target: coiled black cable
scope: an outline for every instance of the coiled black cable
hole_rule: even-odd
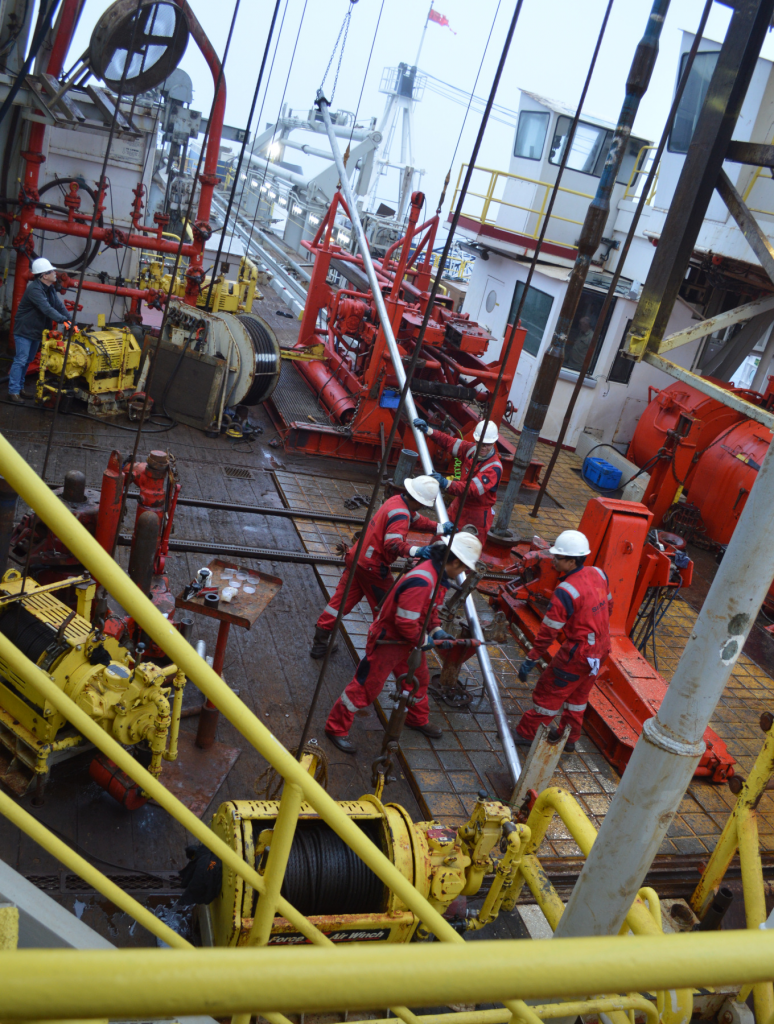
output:
[[[385,885],[344,841],[324,822],[315,820],[308,822],[300,822],[293,841],[281,892],[284,897],[306,916],[377,913],[385,909]],[[369,838],[379,847],[380,821],[356,822]]]

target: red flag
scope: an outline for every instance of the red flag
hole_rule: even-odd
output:
[[[449,27],[453,34],[458,34],[453,30],[451,29],[448,18],[431,8],[428,15],[428,20],[438,24],[443,27]]]

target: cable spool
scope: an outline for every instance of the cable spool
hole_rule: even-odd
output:
[[[56,630],[30,613],[17,602],[14,607],[8,610],[0,619],[0,632],[9,640],[25,655],[36,664],[56,637]]]
[[[262,319],[252,314],[244,313],[235,315],[246,331],[252,342],[255,353],[255,370],[253,380],[246,395],[239,400],[246,405],[256,405],[265,402],[272,394],[278,384],[281,368],[280,346],[274,333]]]
[[[318,820],[299,824],[292,845],[282,888],[282,895],[306,916],[379,913],[385,908],[385,885],[327,824]],[[379,847],[381,830],[378,822],[357,822],[365,833]]]

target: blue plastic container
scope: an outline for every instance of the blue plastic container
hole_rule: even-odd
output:
[[[400,392],[389,389],[384,389],[380,398],[379,404],[381,408],[392,409],[397,409],[400,403]]]
[[[601,489],[614,490],[620,486],[622,471],[603,459],[588,456],[583,462],[583,475],[588,482]]]

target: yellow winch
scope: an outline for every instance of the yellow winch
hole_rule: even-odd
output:
[[[99,325],[95,328],[82,330],[72,336],[66,362],[65,377],[68,382],[68,393],[86,402],[90,412],[106,414],[125,408],[127,398],[134,392],[141,358],[140,346],[130,328],[108,328]],[[44,331],[40,354],[40,367],[36,392],[39,401],[56,392],[66,353],[66,342],[59,331]]]
[[[133,664],[129,651],[110,636],[101,635],[86,617],[96,586],[87,576],[40,586],[14,569],[7,571],[0,583],[0,632],[50,676],[60,689],[114,738],[128,747],[146,740],[151,752],[150,773],[159,776],[163,759],[175,760],[185,675],[172,665],[162,669],[150,662]],[[50,765],[86,747],[84,739],[55,708],[41,698],[34,686],[19,676],[0,658],[0,745],[10,752],[16,775],[45,777]],[[55,597],[53,590],[75,583],[79,610],[74,611]],[[172,714],[169,706],[170,681],[176,690]]]
[[[433,821],[413,822],[407,811],[397,804],[385,804],[369,793],[358,800],[340,801],[339,806],[362,832],[365,839],[375,844],[440,914],[447,913],[455,899],[477,895],[487,873],[496,873],[481,910],[471,917],[463,908],[457,916],[466,928],[480,928],[495,918],[503,905],[510,909],[509,890],[518,870],[521,826],[512,825],[509,807],[480,795],[469,822],[456,830]],[[300,808],[281,891],[283,896],[334,942],[404,942],[425,934],[418,918],[320,817],[305,801]],[[242,800],[221,804],[210,825],[214,832],[261,874],[265,871],[279,809],[278,800]],[[255,890],[224,865],[221,892],[208,909],[215,946],[248,945],[258,900]],[[308,940],[283,918],[275,916],[268,945],[304,944]],[[491,853],[499,846],[503,856],[494,861]]]

